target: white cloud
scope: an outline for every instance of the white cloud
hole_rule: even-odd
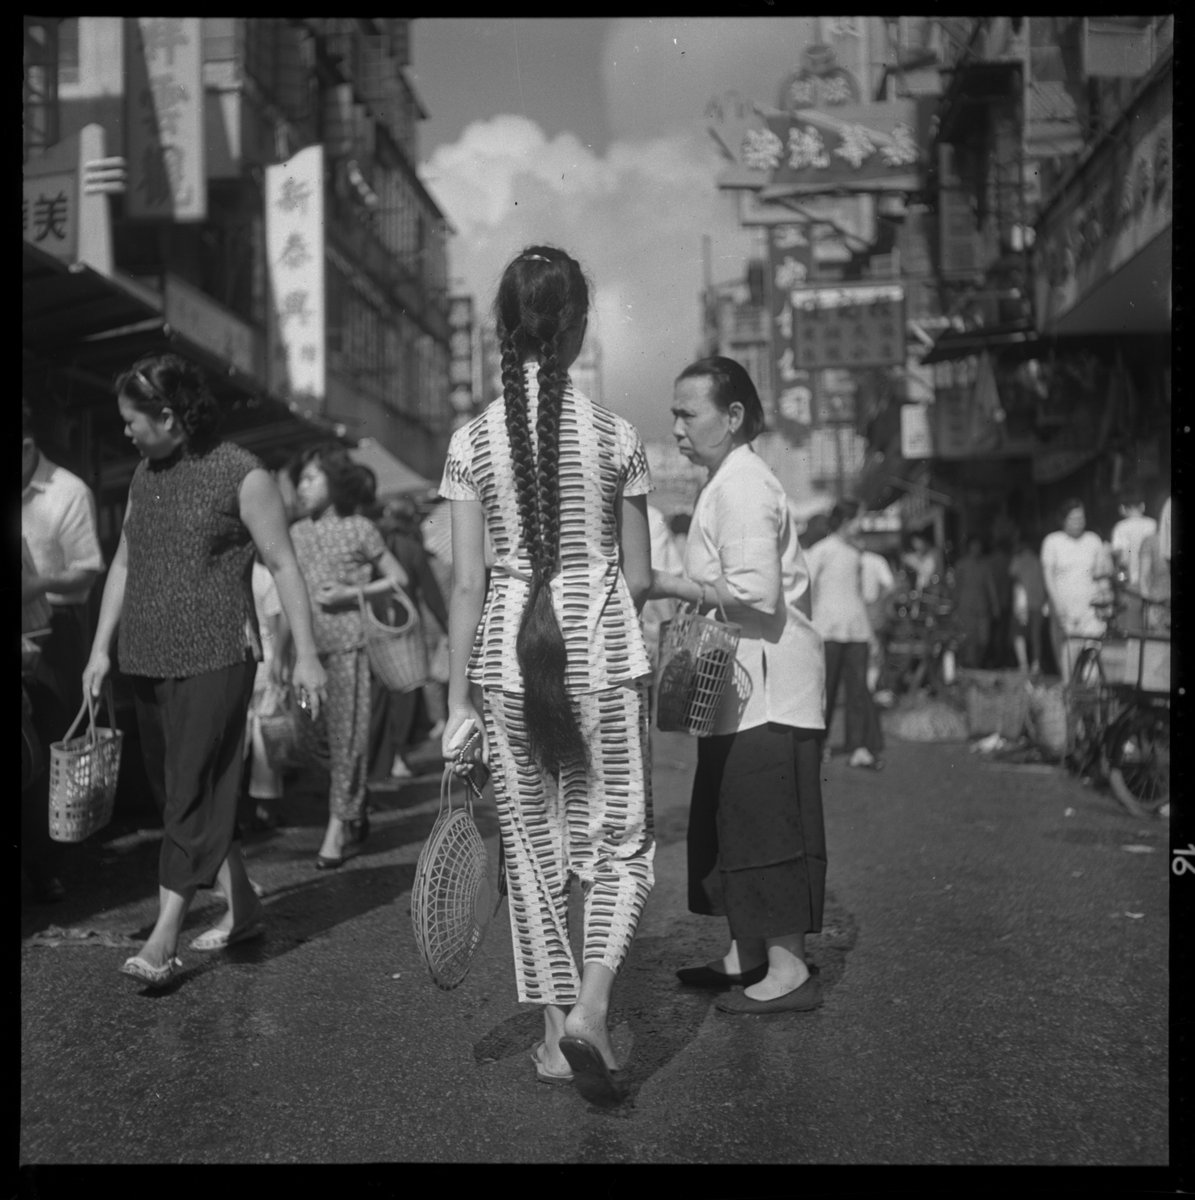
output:
[[[719,162],[710,142],[699,129],[647,140],[616,142],[600,157],[569,133],[548,139],[537,124],[521,116],[501,115],[468,126],[456,143],[438,146],[420,172],[457,233],[449,248],[454,285],[475,296],[479,308],[487,309],[504,265],[527,244],[545,242],[561,246],[580,260],[596,285],[591,326],[602,347],[604,392],[607,403],[635,421],[648,438],[665,436],[673,377],[695,354],[699,340],[703,234],[712,236],[716,280],[738,275],[753,242],[738,226],[731,200],[715,188]]]

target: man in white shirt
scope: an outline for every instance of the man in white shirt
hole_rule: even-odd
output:
[[[27,401],[22,402],[22,466],[21,529],[34,569],[22,582],[22,604],[44,599],[50,605],[50,634],[42,640],[42,653],[35,672],[26,684],[33,710],[33,724],[44,748],[63,737],[82,703],[81,677],[89,652],[88,596],[104,565],[98,539],[95,500],[88,486],[78,477],[47,459],[39,450],[32,428],[32,415]],[[23,796],[23,856],[35,898],[46,902],[63,898],[64,891],[56,872],[59,846],[48,838],[48,779],[45,773]]]
[[[880,769],[884,735],[867,684],[867,669],[872,629],[864,601],[862,555],[853,542],[861,504],[849,498],[836,504],[829,517],[829,534],[811,547],[805,556],[812,587],[812,622],[824,641],[826,669],[826,707],[827,753],[839,682],[843,681],[845,693],[845,740],[849,766]]]
[[[1130,489],[1121,493],[1119,508],[1121,519],[1113,527],[1111,537],[1111,548],[1118,564],[1125,569],[1129,586],[1136,591],[1140,582],[1140,548],[1145,539],[1157,531],[1157,521],[1145,515],[1145,500],[1138,489]]]

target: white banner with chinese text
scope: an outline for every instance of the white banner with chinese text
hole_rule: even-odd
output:
[[[201,18],[172,17],[126,18],[126,153],[128,168],[127,215],[132,218],[201,221],[207,217],[207,196],[204,127],[204,99]]]
[[[325,235],[324,212],[324,147],[316,144],[299,152],[287,161],[265,168],[265,223],[268,278],[271,298],[269,309],[268,376],[270,391],[288,399],[303,397],[322,403],[326,393]]]

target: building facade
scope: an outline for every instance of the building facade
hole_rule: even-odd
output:
[[[172,348],[206,365],[230,410],[229,434],[276,465],[300,444],[321,436],[368,440],[424,478],[437,478],[451,428],[447,255],[449,224],[417,176],[418,122],[426,115],[407,74],[410,58],[409,20],[329,18],[26,18],[24,163],[26,184],[24,385],[50,435],[106,503],[120,503],[133,463],[110,395],[112,377],[141,353]],[[316,268],[310,308],[283,309],[277,262],[270,259],[269,180],[311,148],[320,147],[315,187],[321,219],[302,251]],[[319,368],[308,385],[278,369],[280,331],[303,324],[303,356]],[[47,234],[46,207],[60,196],[82,210],[73,246]]]
[[[1058,502],[1075,495],[1086,503],[1090,525],[1106,537],[1117,515],[1117,491],[1140,486],[1154,512],[1170,489],[1172,18],[989,17],[938,20],[941,90],[927,195],[936,215],[933,270],[946,326],[922,360],[935,373],[932,405],[902,407],[903,451],[929,465],[935,490],[950,498],[949,535],[957,545],[973,532],[990,538],[1017,527],[1038,537],[1056,526]]]

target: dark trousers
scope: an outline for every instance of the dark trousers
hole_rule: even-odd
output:
[[[420,700],[421,688],[405,692],[392,692],[371,673],[371,703],[367,778],[372,781],[389,779],[395,755],[401,753],[411,742]]]
[[[25,687],[31,706],[33,728],[41,747],[43,769],[21,795],[21,859],[28,873],[41,880],[54,875],[61,869],[64,846],[50,839],[48,829],[50,744],[63,738],[82,704],[81,676],[88,657],[88,624],[86,607],[80,604],[53,608],[49,634],[41,640],[42,654]]]
[[[883,738],[877,712],[867,687],[867,670],[869,647],[868,642],[836,642],[828,641],[824,644],[826,668],[826,736],[829,737],[840,680],[845,687],[845,745],[848,753],[863,746],[876,756],[883,752]]]
[[[210,887],[235,838],[247,713],[257,666],[250,660],[190,677],[171,679],[131,677],[146,774],[165,830],[159,866],[159,883],[180,895],[199,887]]]

